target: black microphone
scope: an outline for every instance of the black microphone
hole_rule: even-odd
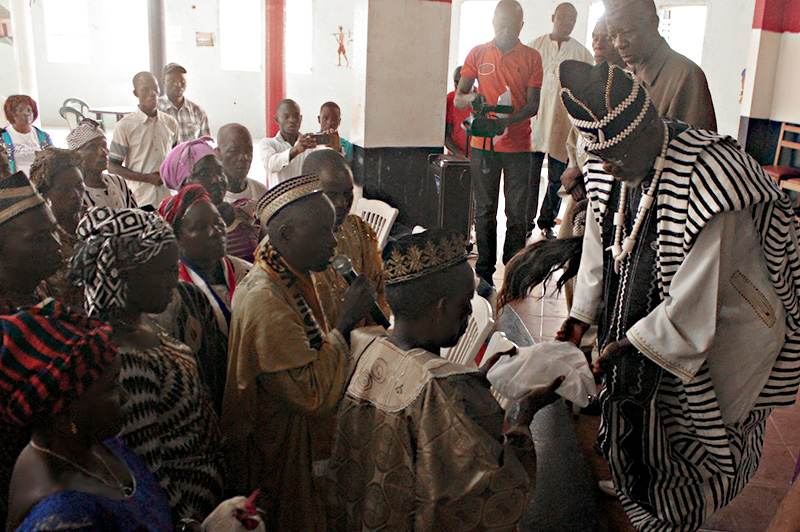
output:
[[[353,269],[351,260],[346,255],[340,254],[333,259],[332,264],[333,268],[351,285],[356,280],[357,276],[356,272]],[[387,329],[390,327],[390,323],[376,303],[375,302],[370,310],[370,315],[374,322],[382,326]]]

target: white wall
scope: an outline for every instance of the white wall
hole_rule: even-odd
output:
[[[353,84],[356,73],[357,64],[355,50],[355,34],[353,43],[346,42],[348,31],[354,31],[354,10],[355,0],[314,0],[313,32],[312,39],[312,74],[288,74],[286,80],[287,97],[295,100],[300,106],[303,116],[303,123],[301,130],[305,132],[318,131],[317,117],[322,104],[328,101],[335,101],[342,109],[342,123],[340,130],[345,138],[351,139]],[[333,35],[341,24],[345,35],[345,46],[351,67],[338,67],[337,53],[338,45]],[[287,47],[291,45],[291,36],[287,41]],[[270,110],[271,117],[274,110]]]
[[[737,136],[741,112],[739,97],[741,89],[741,73],[747,64],[755,0],[656,0],[657,6],[706,5],[708,9],[705,39],[701,66],[705,71],[715,105],[720,132]],[[552,30],[551,15],[561,0],[520,0],[525,14],[525,22],[520,38],[524,44]],[[460,7],[465,0],[453,0],[449,73],[459,64],[458,54]],[[584,43],[587,33],[587,16],[592,0],[572,0],[579,14],[573,37]],[[487,19],[486,24],[491,25],[491,21]]]
[[[207,109],[214,131],[226,122],[237,121],[247,126],[256,138],[265,135],[265,120],[273,111],[265,112],[263,57],[262,72],[227,72],[219,69],[219,47],[205,48],[194,46],[195,31],[212,31],[219,40],[218,5],[221,0],[168,0],[167,5],[167,26],[181,26],[181,42],[167,42],[167,60],[180,62],[189,70],[187,96]],[[118,41],[116,24],[105,22],[103,5],[110,1],[147,2],[139,0],[89,0],[93,50],[92,65],[53,64],[48,62],[44,42],[42,0],[32,7],[42,118],[43,125],[66,125],[58,112],[64,98],[78,96],[97,106],[114,105],[135,105],[130,78],[138,71],[148,69],[149,64],[118,64],[114,59],[114,49],[133,44]],[[304,131],[316,130],[319,106],[327,100],[337,101],[343,112],[342,134],[351,138],[353,91],[356,64],[350,69],[335,66],[337,43],[331,35],[341,24],[346,32],[354,28],[354,0],[314,0],[312,75],[287,75],[287,96],[299,102],[304,115]],[[741,73],[747,62],[755,0],[706,0],[709,8],[702,65],[707,75],[716,107],[720,131],[735,135],[738,129],[740,110]],[[521,39],[526,42],[551,30],[551,13],[560,0],[520,0],[526,13]],[[0,95],[17,93],[17,80],[11,47],[0,43]],[[457,54],[461,0],[452,0],[450,57],[447,69],[441,73],[451,90],[450,74],[458,63]],[[589,0],[572,0],[580,12],[574,35],[580,41],[585,40]],[[659,4],[677,5],[695,3],[690,0],[658,0]],[[347,43],[348,53],[352,62],[355,43]],[[0,0],[0,4],[8,7],[8,0]],[[254,52],[263,55],[264,46]],[[397,90],[411,90],[400,85]]]
[[[263,56],[261,72],[230,72],[220,70],[219,48],[218,2],[227,0],[168,0],[167,5],[166,26],[181,26],[181,41],[167,41],[167,62],[180,62],[188,70],[186,96],[206,109],[212,128],[212,135],[222,125],[229,122],[239,122],[248,127],[255,138],[264,136],[265,130]],[[43,126],[53,125],[62,127],[67,125],[58,112],[64,100],[69,97],[79,97],[93,106],[136,105],[137,101],[132,93],[132,76],[140,70],[149,70],[149,55],[146,50],[137,55],[142,59],[135,64],[122,64],[114,54],[122,47],[147,47],[146,28],[142,39],[134,42],[119,38],[118,24],[127,24],[124,20],[116,21],[108,20],[108,13],[104,10],[107,0],[89,0],[89,21],[92,32],[92,49],[91,64],[74,64],[50,63],[47,59],[42,0],[33,4],[32,13],[40,98],[39,107]],[[12,47],[0,44],[0,94],[6,95],[16,93],[18,89]],[[196,31],[214,32],[216,42],[214,47],[196,47],[194,41]],[[136,3],[146,10],[146,0],[123,0]],[[263,55],[263,44],[254,53]],[[262,3],[261,13],[262,29],[264,17]],[[6,0],[0,0],[3,5],[7,5]]]

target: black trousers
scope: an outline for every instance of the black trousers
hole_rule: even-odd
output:
[[[555,225],[555,221],[561,205],[561,198],[557,195],[561,185],[560,177],[566,169],[566,164],[548,155],[548,185],[546,195],[542,203],[542,208],[537,222],[540,229],[552,229]],[[532,231],[537,226],[536,219],[538,204],[540,179],[545,153],[539,152],[532,152],[530,183],[530,190],[527,208],[528,231]]]
[[[475,224],[479,256],[476,265],[476,273],[489,284],[493,285],[492,277],[495,271],[497,243],[497,212],[501,174],[504,178],[505,212],[507,220],[506,233],[503,254],[503,263],[508,262],[525,244],[527,225],[526,213],[529,191],[529,182],[531,159],[531,152],[501,153],[472,148],[470,157],[472,180],[476,203]]]

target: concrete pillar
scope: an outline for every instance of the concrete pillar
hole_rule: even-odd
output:
[[[800,108],[797,104],[796,88],[800,78],[796,65],[800,58],[800,0],[757,0],[755,9],[743,97],[739,135],[739,143],[762,164],[773,164],[781,123],[785,122],[800,123]],[[793,164],[792,160],[785,160],[782,164]]]
[[[36,72],[34,42],[29,0],[10,0],[10,10],[14,42],[13,46],[18,75],[18,90],[20,94],[25,94],[32,97],[38,104],[39,100],[37,76]]]
[[[266,84],[265,84],[266,128],[267,136],[275,136],[280,129],[273,119],[275,115],[275,109],[278,103],[285,98],[286,92],[285,47],[285,10],[286,0],[265,0],[265,14],[266,18],[265,29],[265,44],[266,48],[265,59]]]
[[[405,225],[430,225],[436,188],[427,171],[429,154],[442,152],[448,80],[451,3],[439,0],[356,0],[354,27],[354,52],[351,64],[354,70],[353,94],[352,141],[355,145],[354,173],[358,182],[364,183],[366,197],[381,199],[400,209],[399,221]]]
[[[150,53],[150,70],[155,76],[161,88],[162,95],[164,91],[162,80],[163,74],[163,69],[166,63],[166,27],[165,0],[148,0],[148,22]]]

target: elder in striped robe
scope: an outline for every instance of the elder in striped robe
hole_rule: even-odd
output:
[[[586,140],[590,156],[584,168],[589,204],[583,252],[571,315],[560,334],[577,342],[589,324],[598,323],[601,354],[593,369],[606,371],[606,385],[601,394],[602,416],[599,443],[610,465],[614,483],[628,516],[637,529],[651,531],[690,531],[698,529],[709,515],[732,500],[757,471],[766,421],[772,408],[794,404],[800,378],[800,305],[800,262],[797,249],[797,224],[789,200],[732,138],[659,117],[645,89],[621,68],[565,61],[560,70],[562,97],[573,122]]]

